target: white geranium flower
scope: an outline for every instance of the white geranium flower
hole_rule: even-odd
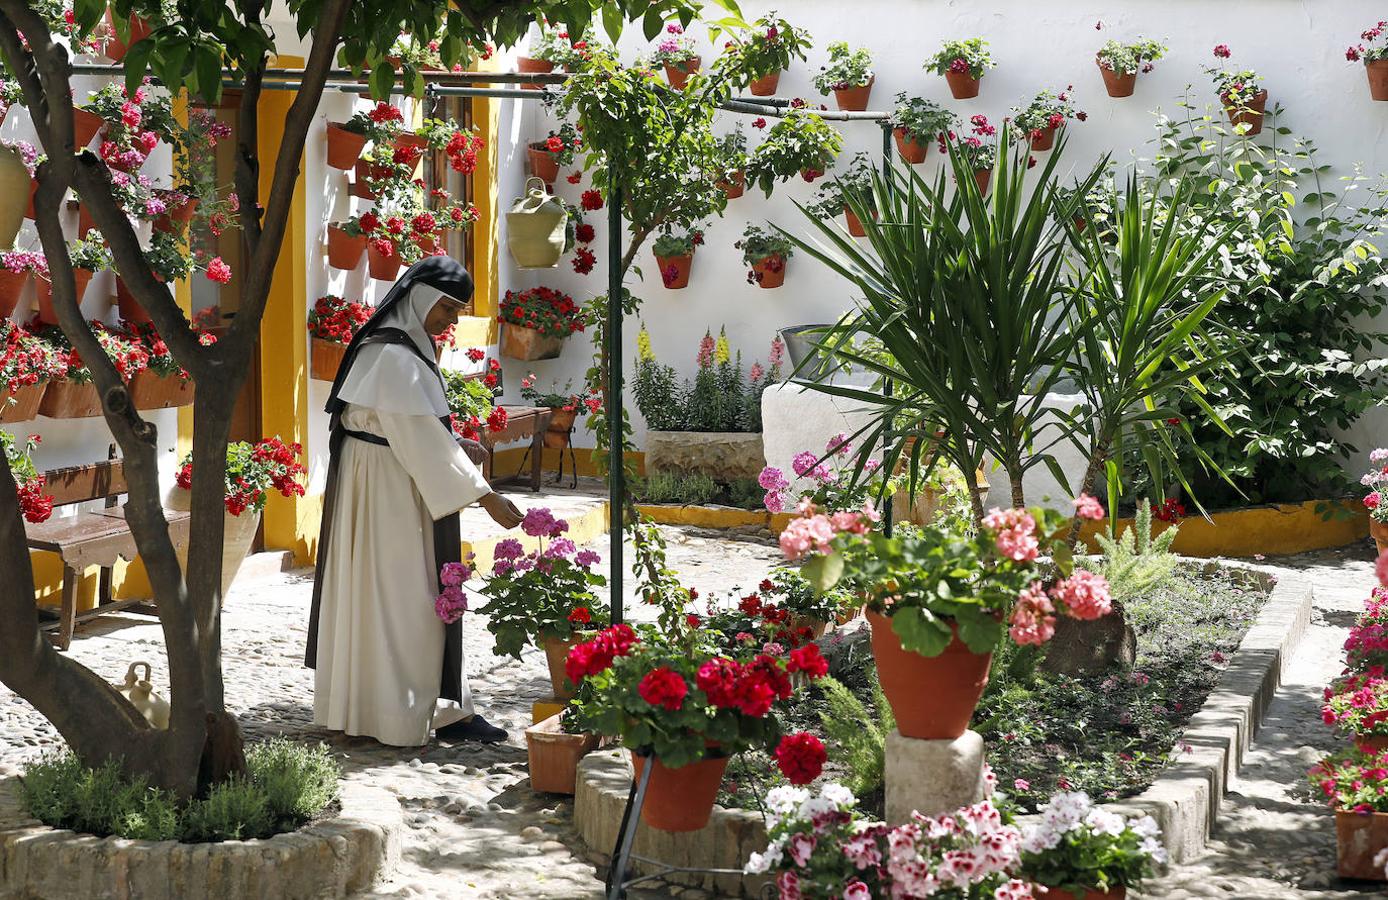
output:
[[[783,857],[783,848],[781,843],[777,841],[770,844],[765,853],[752,853],[744,869],[744,874],[755,875],[765,874],[780,863]]]
[[[841,784],[836,782],[831,782],[824,785],[821,791],[821,796],[841,809],[852,807],[857,803],[852,791]]]

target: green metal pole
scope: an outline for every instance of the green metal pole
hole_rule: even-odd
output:
[[[890,122],[882,122],[882,167],[883,177],[890,188],[891,182],[892,138],[892,127]],[[885,536],[891,537],[894,529],[893,514],[893,503],[889,500],[882,512],[882,518]],[[893,380],[889,378],[884,380],[884,393],[887,398],[892,398],[894,391]],[[884,435],[887,449],[891,447],[895,440],[894,428],[889,427]],[[892,473],[886,473],[883,477],[890,478]]]
[[[623,307],[621,262],[623,254],[621,192],[615,169],[609,169],[608,222],[609,267],[607,340],[608,380],[606,395],[606,413],[609,431],[609,464],[610,612],[612,625],[623,622],[623,518],[625,499],[623,411],[623,381],[622,338]]]

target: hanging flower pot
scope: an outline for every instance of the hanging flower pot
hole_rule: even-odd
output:
[[[760,288],[767,289],[779,288],[784,284],[786,261],[784,256],[780,254],[772,254],[752,263],[752,268],[754,275],[754,279]]]
[[[745,172],[740,169],[733,172],[729,179],[717,181],[717,186],[724,191],[728,199],[736,199],[742,196],[745,191]]]
[[[22,386],[12,393],[0,386],[0,423],[15,423],[33,420],[39,413],[40,406],[47,387],[47,382],[42,381],[34,384]]]
[[[1100,69],[1108,96],[1115,98],[1125,98],[1133,95],[1137,78],[1137,73],[1119,73],[1105,66],[1101,60],[1096,63]]]
[[[1378,101],[1388,101],[1388,59],[1378,59],[1366,62],[1365,69],[1369,84],[1371,99]]]
[[[369,179],[378,179],[388,173],[383,172],[367,160],[359,158],[355,164],[353,181],[350,192],[351,196],[367,200],[377,200],[377,193],[370,188]]]
[[[669,832],[685,832],[696,831],[708,824],[728,761],[727,757],[709,758],[677,768],[668,768],[657,758],[645,758],[632,753],[634,776],[639,781],[645,766],[649,761],[654,767],[649,781],[641,818],[650,827]]]
[[[524,56],[517,56],[517,72],[522,73],[528,73],[537,74],[553,72],[555,67],[552,62]],[[541,90],[544,86],[537,83],[524,83],[520,85],[522,89],[531,90]]]
[[[1039,152],[1050,150],[1053,146],[1058,130],[1056,127],[1048,126],[1047,127],[1039,129],[1029,135],[1030,150]]]
[[[851,208],[845,207],[843,211],[845,218],[847,229],[850,235],[854,237],[866,237],[866,231],[861,221]]]
[[[547,185],[552,185],[557,179],[559,172],[559,165],[557,159],[541,144],[532,144],[527,148],[532,176],[541,180]]]
[[[367,141],[366,135],[347,130],[341,123],[329,122],[327,128],[326,136],[327,146],[327,163],[330,167],[345,170],[354,168]]]
[[[101,129],[104,123],[101,117],[87,110],[74,106],[73,111],[74,149],[79,151],[87,146]]]
[[[903,160],[909,164],[916,164],[923,163],[927,157],[930,143],[917,141],[915,136],[902,127],[898,127],[893,130],[896,145],[899,153]]]
[[[978,96],[980,88],[981,79],[975,78],[968,72],[945,71],[944,76],[954,99],[970,99]]]
[[[1385,881],[1384,867],[1373,862],[1376,855],[1388,845],[1388,813],[1359,813],[1337,809],[1335,815],[1338,852],[1338,872],[1341,877],[1373,881]]]
[[[36,305],[40,321],[49,325],[57,325],[59,320],[53,305],[51,280],[41,276],[36,279]],[[90,270],[76,268],[74,272],[75,294],[79,306],[93,274]]]
[[[412,132],[402,132],[394,139],[394,148],[399,149],[407,147],[413,148],[421,153],[428,148],[428,143],[427,139]]]
[[[107,42],[104,49],[104,53],[111,61],[119,63],[124,59],[129,47],[148,36],[151,31],[151,27],[145,19],[133,15],[129,21],[130,43],[126,44],[117,35],[111,9],[108,7],[105,15],[106,21],[112,36]]]
[[[373,242],[368,242],[367,251],[369,273],[372,278],[384,281],[391,281],[395,280],[403,263],[402,259],[393,245],[389,254],[382,253]]]
[[[163,192],[163,198],[166,204],[166,211],[158,216],[153,223],[153,230],[165,233],[182,233],[191,221],[200,202],[198,198],[169,192]]]
[[[567,641],[553,638],[545,640],[543,647],[546,657],[553,697],[558,700],[567,702],[575,697],[576,687],[566,674],[565,663],[569,650],[586,638],[576,635]]]
[[[981,194],[986,195],[990,186],[991,174],[991,169],[981,169],[975,171],[975,180]]]
[[[31,274],[29,270],[14,272],[4,269],[0,269],[0,319],[8,318],[14,311],[20,297],[30,278]]]
[[[682,90],[686,87],[689,77],[701,69],[701,57],[696,56],[679,63],[668,63],[664,66],[667,79],[671,87],[677,90]]]
[[[868,107],[872,88],[875,82],[875,75],[869,79],[868,84],[834,89],[833,91],[838,108],[842,111],[865,111]]]
[[[551,416],[543,441],[544,447],[552,449],[562,449],[569,446],[571,433],[578,414],[578,408],[569,409],[550,407]]]
[[[352,236],[337,224],[329,224],[328,229],[328,262],[331,267],[351,271],[358,267],[362,254],[367,250],[367,238],[365,234]]]
[[[679,256],[663,257],[658,255],[655,257],[664,288],[672,290],[682,289],[688,286],[692,264],[693,254]]]
[[[501,355],[518,360],[529,361],[554,359],[559,357],[563,346],[564,338],[560,337],[545,336],[538,330],[504,322],[502,326],[499,346]]]
[[[576,788],[576,772],[579,761],[587,754],[598,747],[600,740],[599,735],[588,733],[569,734],[563,731],[561,725],[561,714],[557,714],[525,730],[531,787],[536,792],[573,795]]]
[[[763,76],[752,81],[749,86],[750,93],[754,96],[763,97],[774,96],[778,88],[781,72],[779,70]]]
[[[101,399],[95,384],[90,382],[80,383],[64,379],[49,382],[39,407],[39,414],[46,417],[61,419],[87,418],[102,415]]]
[[[24,216],[26,218],[32,220],[36,219],[35,200],[38,184],[37,180],[31,177],[30,182],[28,202]]]
[[[1371,515],[1369,518],[1369,528],[1370,534],[1374,541],[1376,546],[1377,552],[1381,553],[1388,549],[1388,523],[1381,522]]]
[[[96,228],[94,221],[86,204],[79,202],[77,207],[78,211],[78,229],[77,233],[79,239],[84,239],[88,233]]]
[[[117,275],[116,279],[117,305],[120,317],[125,323],[131,326],[151,325],[152,321],[121,277]]]
[[[1250,137],[1259,134],[1262,130],[1265,114],[1265,109],[1268,98],[1268,93],[1266,89],[1262,89],[1252,98],[1244,108],[1230,105],[1228,99],[1222,97],[1226,107],[1226,111],[1233,126],[1249,125],[1245,135]]]
[[[956,636],[941,654],[931,658],[904,649],[888,618],[868,608],[866,614],[871,627],[872,648],[882,687],[896,717],[899,732],[905,737],[936,740],[959,738],[967,728],[987,682],[992,653],[975,654]],[[921,690],[922,685],[932,685],[932,690]]]
[[[335,380],[339,368],[345,356],[347,345],[339,342],[326,340],[315,337],[310,341],[311,355],[310,376],[314,379],[331,382]]]
[[[517,265],[523,268],[551,268],[557,266],[565,250],[568,215],[562,201],[545,191],[545,186],[539,178],[532,178],[527,183],[527,193],[516,201],[511,210],[506,213],[507,241],[508,248]]]
[[[180,407],[190,405],[194,398],[194,385],[191,379],[184,379],[175,375],[163,376],[152,369],[146,368],[137,373],[131,380],[129,385],[131,400],[137,410],[150,410]]]

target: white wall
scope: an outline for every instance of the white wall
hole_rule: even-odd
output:
[[[1120,164],[1151,157],[1156,109],[1175,115],[1186,93],[1201,108],[1214,99],[1204,68],[1215,63],[1210,51],[1218,42],[1231,45],[1234,65],[1260,71],[1274,103],[1287,109],[1281,123],[1318,144],[1321,162],[1334,166],[1332,177],[1349,174],[1357,161],[1371,174],[1388,170],[1388,104],[1370,101],[1362,65],[1346,63],[1343,50],[1384,13],[1380,5],[1361,0],[1323,0],[1275,3],[1234,0],[1075,2],[1068,0],[995,0],[988,2],[915,2],[798,0],[775,5],[795,24],[809,28],[816,44],[808,63],[798,63],[782,78],[780,92],[834,105],[815,91],[810,80],[827,57],[823,47],[838,39],[873,50],[877,77],[871,108],[889,109],[898,90],[935,99],[965,117],[981,111],[996,123],[1042,88],[1061,89],[1070,84],[1089,121],[1071,127],[1065,168],[1084,168],[1108,150]],[[808,228],[790,201],[810,199],[815,188],[798,182],[782,187],[770,201],[752,190],[731,204],[724,219],[711,225],[707,245],[699,250],[688,289],[665,291],[647,249],[640,256],[648,278],[630,287],[645,300],[642,316],[650,329],[656,353],[688,374],[693,370],[696,345],[705,328],[724,326],[747,360],[761,356],[777,327],[831,319],[853,302],[848,286],[801,255],[791,260],[784,288],[765,291],[745,283],[739,253],[732,246],[747,221],[772,221],[793,229]],[[976,36],[988,40],[999,65],[985,77],[978,99],[953,101],[943,79],[921,68],[944,39]],[[1140,76],[1134,97],[1108,99],[1092,57],[1107,39],[1129,40],[1140,36],[1166,40],[1171,50],[1153,72]],[[597,229],[599,266],[588,276],[575,276],[567,259],[553,272],[535,273],[502,269],[503,288],[544,284],[567,291],[580,301],[606,288],[605,217],[600,213],[589,217]],[[570,339],[561,360],[531,364],[542,380],[580,378],[592,353],[586,338]],[[527,103],[519,118],[518,148],[554,127],[553,118],[537,104]],[[881,133],[870,123],[847,124],[844,160],[859,149],[879,153]],[[511,169],[502,168],[503,205],[516,197],[524,163],[519,151]],[[1375,413],[1354,429],[1365,453],[1383,430],[1384,417]],[[649,45],[635,32],[620,42],[627,62]],[[557,192],[574,201],[589,183],[571,186],[560,179]],[[749,20],[773,5],[749,0],[741,5]],[[623,353],[628,363],[634,357],[636,325],[630,325]],[[695,28],[706,62],[716,54],[703,30]],[[935,150],[919,171],[932,175],[941,162]],[[638,444],[645,429],[633,405]],[[730,128],[737,115],[722,114],[720,128]],[[527,364],[504,360],[512,371]]]

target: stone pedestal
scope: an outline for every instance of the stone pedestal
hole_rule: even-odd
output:
[[[982,801],[984,795],[984,743],[980,735],[970,730],[955,740],[923,740],[904,737],[894,729],[887,737],[885,746],[886,822],[894,826],[908,822],[914,810],[931,817]]]

